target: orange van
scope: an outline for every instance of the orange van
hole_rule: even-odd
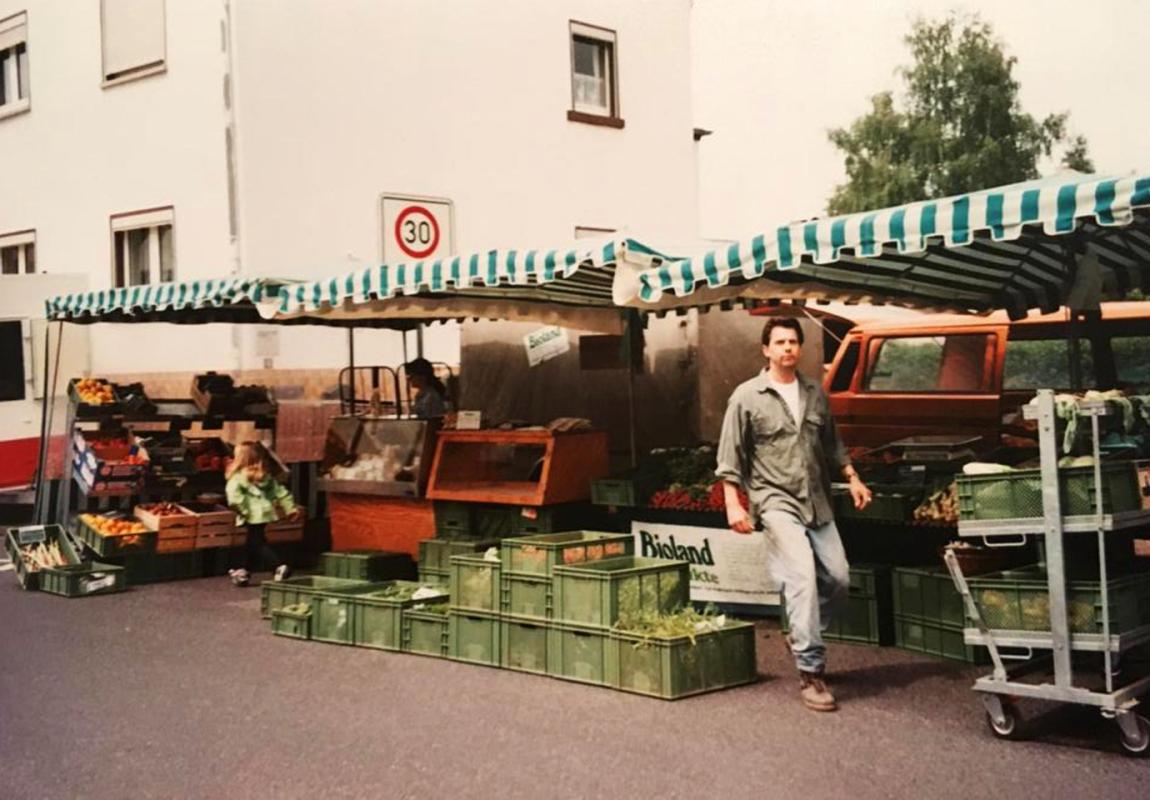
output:
[[[851,448],[874,448],[908,436],[945,435],[980,437],[974,449],[988,450],[1002,443],[1002,435],[1026,435],[1019,409],[1041,388],[1072,390],[1120,388],[1136,392],[1150,390],[1150,302],[1103,303],[1101,311],[1072,314],[1067,310],[1011,322],[1003,311],[983,317],[955,315],[927,315],[911,320],[857,325],[845,336],[823,382],[844,442]]]

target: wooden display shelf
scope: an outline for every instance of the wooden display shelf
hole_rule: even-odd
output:
[[[607,476],[609,472],[607,432],[598,430],[561,432],[542,430],[482,430],[478,431],[444,431],[439,434],[427,494],[428,499],[527,506],[538,506],[589,500],[591,481]]]

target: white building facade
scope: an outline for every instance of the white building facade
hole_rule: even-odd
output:
[[[0,173],[15,191],[0,192],[0,251],[6,271],[80,275],[90,291],[128,284],[242,275],[316,278],[379,262],[383,256],[383,194],[441,198],[450,201],[456,252],[499,246],[543,247],[572,240],[577,228],[622,230],[681,241],[697,236],[696,144],[692,135],[689,0],[625,3],[596,0],[539,3],[532,0],[425,2],[418,0],[0,0],[0,70],[5,86],[0,111]],[[243,368],[258,365],[254,332],[222,327],[98,326],[90,331],[92,373]],[[345,356],[346,333],[308,326],[280,330],[275,367],[336,366]],[[434,328],[428,338],[457,336],[451,329]]]

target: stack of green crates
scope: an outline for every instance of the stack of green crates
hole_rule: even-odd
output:
[[[500,608],[501,574],[501,561],[488,559],[485,552],[451,556],[449,577],[450,597],[450,609],[448,614],[450,657],[455,660],[495,667],[501,666],[500,635],[501,612]]]
[[[60,525],[8,528],[5,539],[6,548],[12,561],[15,577],[25,590],[36,590],[67,597],[82,597],[117,592],[127,588],[122,567],[82,559],[79,550]],[[56,547],[67,563],[59,566],[32,570],[25,565],[19,550],[24,547],[35,547],[41,544]]]
[[[968,663],[986,663],[985,649],[968,646],[964,643],[964,631],[966,616],[962,598],[955,587],[948,571],[940,567],[920,567],[916,568],[894,568],[891,578],[894,604],[895,645],[904,649]]]
[[[548,650],[554,613],[553,571],[556,566],[593,562],[631,555],[634,551],[633,538],[628,534],[617,534],[588,531],[571,531],[562,533],[534,535],[505,541],[501,551],[502,571],[500,606],[503,616],[501,624],[501,641],[502,661],[505,668],[544,674],[548,673]]]
[[[824,640],[858,644],[883,645],[893,644],[895,640],[892,613],[890,568],[884,565],[857,565],[850,568],[849,588],[846,598],[833,616],[829,628],[823,632]],[[781,611],[781,623],[784,631],[790,630],[784,606]]]

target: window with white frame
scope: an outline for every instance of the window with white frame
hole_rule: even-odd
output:
[[[170,207],[117,215],[111,218],[113,257],[113,288],[119,288],[128,286],[170,282],[175,281],[174,210]]]
[[[163,72],[166,68],[165,17],[164,0],[101,0],[102,53],[104,85],[116,84]]]
[[[35,231],[30,230],[0,235],[0,274],[5,275],[30,274],[35,272]]]
[[[616,34],[611,30],[572,21],[570,27],[572,75],[572,113],[568,118],[579,119],[581,115],[616,120],[620,117],[617,93]]]
[[[28,53],[27,48],[27,14],[22,12],[0,20],[0,117],[6,116],[28,110],[30,105]]]

